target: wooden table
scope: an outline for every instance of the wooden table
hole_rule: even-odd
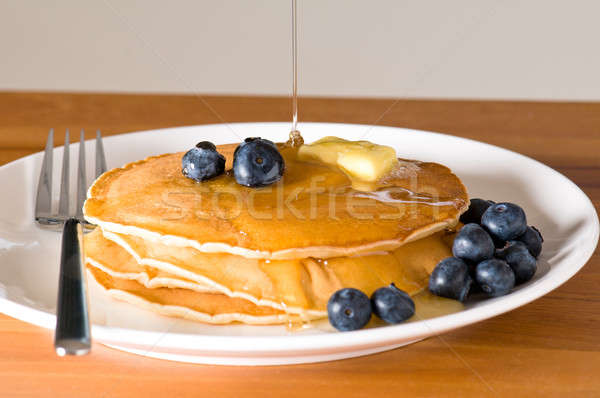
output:
[[[79,358],[56,358],[52,346],[52,332],[0,315],[0,396],[93,396],[114,397],[137,396],[284,396],[288,397],[316,395],[337,397],[386,395],[421,396],[600,396],[600,257],[597,250],[593,258],[572,280],[539,300],[504,315],[393,351],[360,358],[320,364],[253,368],[192,365],[149,359],[120,352],[95,343],[91,355]],[[300,100],[300,120],[390,125],[437,131],[480,140],[514,150],[544,162],[569,177],[591,197],[598,211],[600,204],[600,103],[570,103],[333,99],[311,99]],[[49,128],[86,128],[91,138],[98,127],[106,135],[161,127],[226,122],[289,120],[290,102],[287,98],[263,97],[241,97],[32,93],[0,93],[0,165],[42,149]]]

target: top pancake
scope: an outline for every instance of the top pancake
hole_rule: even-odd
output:
[[[380,181],[378,191],[363,192],[352,189],[349,179],[340,170],[322,164],[301,162],[296,159],[296,149],[279,146],[286,164],[284,176],[277,184],[262,188],[249,188],[238,185],[230,172],[200,184],[184,177],[181,172],[182,153],[168,154],[152,157],[105,172],[90,188],[84,210],[86,219],[108,231],[135,236],[173,246],[193,247],[204,252],[225,252],[251,258],[290,259],[312,257],[324,258],[351,255],[382,250],[392,250],[407,242],[418,239],[455,224],[468,205],[466,189],[459,179],[446,167],[435,163],[401,160],[400,165]],[[217,147],[227,160],[227,170],[231,167],[235,143]]]

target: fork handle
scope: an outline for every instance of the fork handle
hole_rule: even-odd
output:
[[[88,312],[86,283],[84,275],[83,246],[83,233],[81,224],[76,218],[70,218],[65,222],[63,232],[57,308],[57,319],[54,344],[58,356],[71,355],[83,355],[89,352],[91,345],[90,329]]]

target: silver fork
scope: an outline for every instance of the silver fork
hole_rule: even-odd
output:
[[[85,200],[87,189],[85,159],[85,141],[83,128],[80,135],[79,156],[77,178],[76,215],[70,213],[70,189],[69,184],[70,164],[69,129],[66,130],[62,166],[58,212],[52,212],[52,189],[54,132],[51,128],[47,141],[38,186],[35,209],[35,220],[40,226],[63,232],[57,306],[57,319],[54,345],[58,355],[82,355],[90,352],[91,340],[84,269],[82,237],[83,233],[82,224],[89,226],[83,217],[83,204]],[[106,170],[106,164],[100,130],[96,135],[96,178]]]

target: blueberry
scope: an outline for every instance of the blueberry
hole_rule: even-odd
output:
[[[368,323],[371,317],[371,303],[368,296],[359,290],[352,288],[344,288],[335,292],[329,299],[327,306],[329,321],[333,327],[341,331],[348,331],[361,329]]]
[[[371,303],[374,314],[386,322],[394,324],[403,322],[414,315],[415,311],[415,304],[409,295],[405,292],[399,289],[392,283],[390,286],[377,289],[371,296]]]
[[[465,300],[471,288],[473,281],[469,273],[469,266],[462,260],[455,257],[449,257],[441,261],[437,264],[430,277],[429,282],[429,288],[430,292],[436,295],[461,301]]]
[[[517,238],[517,240],[523,242],[527,247],[532,256],[537,258],[541,252],[542,248],[543,238],[539,230],[533,226],[529,226],[524,233]]]
[[[492,205],[482,214],[481,224],[491,234],[501,240],[508,241],[513,240],[525,232],[527,228],[527,222],[525,213],[521,207],[515,204],[505,202]]]
[[[527,247],[523,242],[517,241],[510,241],[505,248],[496,251],[496,257],[505,260],[512,269],[515,275],[515,283],[518,284],[526,282],[532,278],[537,269],[536,259],[529,251]]]
[[[501,296],[507,294],[515,286],[515,276],[513,271],[509,265],[505,261],[498,259],[490,259],[479,263],[476,267],[475,273],[476,275],[476,281],[487,295],[494,297]]]
[[[257,187],[266,186],[278,181],[282,177],[285,166],[284,160],[273,142],[258,137],[256,138],[248,138],[236,148],[234,153],[233,168],[234,176],[237,182],[241,185],[252,187]]]
[[[455,237],[452,249],[453,255],[464,260],[476,263],[493,257],[495,247],[491,237],[489,235],[482,227],[474,223],[470,223],[463,226]]]
[[[225,157],[217,152],[215,145],[208,141],[204,141],[197,144],[196,147],[188,151],[182,158],[182,172],[185,177],[195,180],[199,182],[215,177],[223,173],[225,168]]]
[[[482,215],[485,211],[489,207],[495,203],[493,201],[485,200],[477,198],[470,199],[470,205],[466,212],[460,216],[460,221],[464,224],[473,223],[480,224]]]

